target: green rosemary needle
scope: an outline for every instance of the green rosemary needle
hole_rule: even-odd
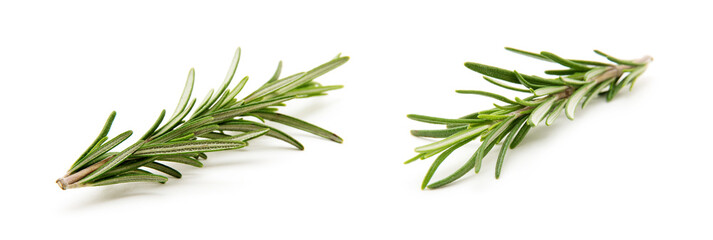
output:
[[[120,151],[110,151],[131,136],[133,132],[127,131],[109,139],[108,134],[116,114],[112,112],[98,136],[72,165],[65,175],[56,181],[62,189],[66,189],[134,182],[150,182],[165,183],[169,178],[144,170],[151,169],[179,179],[182,173],[163,163],[178,163],[198,167],[204,166],[199,160],[207,158],[205,152],[228,150],[241,148],[247,146],[247,141],[264,135],[284,141],[301,150],[304,146],[291,136],[271,126],[264,124],[265,121],[275,122],[298,129],[341,143],[342,139],[333,133],[294,117],[278,113],[276,107],[284,106],[284,102],[297,98],[303,98],[326,95],[327,91],[339,89],[340,85],[324,86],[312,80],[348,62],[349,57],[339,55],[328,62],[306,72],[301,72],[280,79],[282,62],[279,63],[273,76],[264,85],[240,100],[236,98],[246,84],[248,77],[244,77],[232,89],[228,89],[237,69],[241,52],[238,47],[224,81],[216,91],[210,90],[206,97],[197,106],[195,98],[191,99],[195,74],[194,69],[190,69],[185,86],[175,111],[170,117],[165,118],[166,110],[162,111],[153,125],[136,143]]]
[[[648,56],[635,60],[622,60],[596,50],[596,52],[613,63],[605,63],[593,61],[566,59],[549,52],[534,53],[511,48],[505,48],[510,51],[537,59],[561,64],[565,69],[544,71],[546,74],[556,76],[548,78],[522,74],[517,72],[477,63],[466,62],[465,67],[482,74],[486,81],[503,88],[514,91],[532,93],[530,97],[510,99],[494,93],[475,90],[457,90],[456,93],[481,95],[504,102],[504,105],[494,104],[495,108],[472,113],[456,119],[442,118],[411,114],[408,118],[427,123],[445,125],[446,129],[430,130],[412,130],[411,134],[418,137],[443,138],[442,140],[416,148],[417,155],[406,163],[439,155],[432,164],[423,181],[421,187],[431,189],[441,187],[459,179],[472,169],[477,174],[480,170],[483,159],[497,143],[502,143],[496,163],[495,177],[499,178],[507,150],[515,148],[523,139],[531,128],[538,126],[543,120],[548,127],[555,121],[563,110],[570,120],[574,119],[575,110],[577,106],[585,107],[593,98],[603,94],[608,102],[626,85],[631,90],[636,80],[646,69],[652,58]],[[469,160],[460,168],[450,175],[431,184],[431,179],[440,165],[453,151],[478,138],[482,142]],[[499,80],[515,84],[510,85]]]

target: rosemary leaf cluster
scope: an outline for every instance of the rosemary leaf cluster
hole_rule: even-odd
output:
[[[491,151],[496,144],[502,143],[497,159],[495,177],[499,178],[507,150],[516,147],[524,138],[530,129],[544,123],[549,126],[554,122],[563,111],[570,120],[574,119],[575,110],[580,105],[582,109],[593,99],[598,96],[604,96],[608,102],[626,85],[631,89],[637,79],[646,69],[652,58],[648,56],[635,60],[624,60],[610,56],[600,51],[594,51],[613,63],[608,63],[593,61],[566,59],[549,52],[534,53],[511,48],[505,48],[510,51],[541,60],[556,63],[565,68],[545,71],[550,77],[542,77],[524,74],[478,63],[466,62],[465,67],[482,74],[486,81],[500,87],[513,91],[532,94],[528,97],[511,99],[494,93],[476,90],[456,90],[457,93],[478,95],[493,98],[504,103],[494,104],[494,108],[468,114],[457,119],[442,118],[411,114],[408,118],[427,123],[445,125],[445,129],[429,130],[412,130],[411,134],[418,137],[443,138],[441,140],[416,148],[417,155],[405,163],[438,155],[428,171],[420,188],[438,188],[453,182],[472,170],[477,174],[480,170],[483,158]],[[431,179],[442,162],[455,150],[476,139],[480,140],[481,144],[467,162],[452,174],[431,184]]]
[[[211,90],[200,103],[196,104],[196,98],[191,98],[195,74],[194,70],[190,69],[185,86],[176,109],[171,116],[166,117],[166,110],[161,111],[157,119],[146,133],[135,143],[120,151],[112,151],[115,147],[129,138],[134,133],[130,130],[109,138],[108,134],[116,114],[112,112],[98,136],[71,166],[66,175],[56,181],[62,189],[66,189],[134,182],[150,182],[165,183],[169,178],[145,170],[151,169],[179,179],[182,173],[164,163],[176,163],[199,167],[203,166],[201,159],[207,159],[206,152],[236,149],[247,146],[247,141],[262,136],[268,136],[288,143],[301,150],[304,146],[291,136],[265,123],[267,121],[274,122],[305,131],[341,144],[342,139],[333,133],[294,117],[278,113],[278,107],[283,106],[285,102],[297,98],[305,98],[326,95],[327,91],[339,89],[340,85],[324,86],[312,80],[348,62],[349,57],[339,55],[328,62],[306,72],[302,72],[281,78],[282,61],[280,62],[272,78],[255,91],[240,99],[236,98],[246,84],[248,77],[242,78],[232,89],[228,89],[236,72],[241,52],[238,48],[223,83],[215,91]]]

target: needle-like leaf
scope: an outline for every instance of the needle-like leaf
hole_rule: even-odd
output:
[[[250,77],[246,76],[234,87],[234,89],[230,91],[230,94],[224,96],[227,96],[221,101],[220,106],[225,106],[229,104],[231,100],[235,100],[234,99],[241,91],[247,82],[249,78]]]
[[[285,87],[286,85],[299,79],[306,73],[301,72],[300,73],[294,74],[282,79],[266,84],[256,91],[247,96],[244,100],[247,102],[257,99],[259,99],[278,90],[279,89]]]
[[[188,165],[196,167],[203,167],[203,163],[193,158],[179,155],[175,156],[162,156],[155,160],[158,161],[163,161],[179,163]]]
[[[214,113],[210,115],[214,118],[215,121],[220,121],[233,118],[239,116],[243,114],[248,113],[267,107],[271,106],[293,99],[293,97],[281,97],[279,98],[273,99],[240,106],[219,111]]]
[[[614,82],[616,79],[613,78],[600,83],[599,83],[594,87],[593,87],[591,91],[586,94],[584,99],[581,105],[581,108],[584,109],[592,99],[593,99],[597,96],[594,94],[598,94],[600,92],[606,87],[610,85],[610,83]]]
[[[88,183],[83,185],[88,187],[93,186],[103,186],[115,184],[135,182],[149,182],[164,183],[168,180],[166,177],[149,173],[145,174],[132,173],[128,174],[119,176],[108,179],[90,183]]]
[[[158,118],[155,122],[147,131],[141,138],[141,140],[145,140],[149,138],[155,131],[159,126],[161,122],[162,122],[166,112],[164,108],[160,114]]]
[[[624,85],[629,84],[630,86],[629,90],[631,91],[633,87],[635,82],[642,73],[646,70],[646,66],[644,66],[642,67],[637,69],[629,74],[623,81]]]
[[[508,47],[505,47],[506,50],[519,54],[530,57],[540,60],[551,62],[552,62],[552,60],[540,54],[526,51]]]
[[[273,82],[279,79],[280,73],[281,75],[282,65],[282,61],[279,61],[278,66],[272,77],[266,82],[266,84],[269,83]]]
[[[432,130],[411,130],[411,134],[414,136],[419,137],[443,138],[446,138],[467,128],[467,126],[459,126],[461,127],[456,127],[444,129]]]
[[[106,137],[112,125],[116,115],[116,111],[112,111],[105,123],[102,129],[97,137],[84,152],[80,156],[75,162],[72,166],[76,166],[80,161],[84,157],[93,149],[94,149],[97,144],[102,138]]]
[[[100,175],[105,172],[118,165],[127,158],[139,149],[146,141],[140,141],[120,152],[120,153],[109,159],[107,163],[101,166],[96,170],[92,172],[87,176],[78,181],[79,184],[85,183],[92,180]]]
[[[489,132],[487,136],[476,152],[475,165],[475,172],[478,173],[482,164],[482,160],[487,154],[501,136],[501,135],[506,133],[511,124],[516,120],[515,117],[511,117],[506,120],[503,120],[502,124],[501,124],[490,132]]]
[[[561,92],[569,88],[569,86],[550,86],[548,87],[544,87],[536,89],[533,92],[535,96],[544,96]]]
[[[175,128],[185,117],[195,104],[195,99],[193,99],[185,109],[177,115],[171,118],[170,119],[167,123],[153,134],[153,136],[158,136],[163,134]]]
[[[556,55],[552,53],[543,51],[540,54],[552,60],[553,61],[558,63],[569,68],[579,70],[587,70],[591,69],[591,68],[585,65],[577,63],[574,62],[563,58]]]
[[[331,132],[312,124],[290,116],[284,114],[269,112],[256,112],[252,114],[264,119],[282,124],[311,133],[338,143],[342,143],[343,139]]]
[[[476,90],[456,90],[457,93],[466,94],[473,94],[490,97],[507,103],[512,104],[518,104],[517,102],[500,95],[488,92]]]
[[[202,108],[198,109],[195,113],[195,115],[199,115],[205,112],[213,106],[216,102],[225,92],[232,80],[235,74],[240,60],[241,54],[241,50],[242,49],[238,48],[235,53],[232,61],[225,78],[223,82],[219,87],[217,91],[212,96],[205,104]]]
[[[214,89],[210,89],[208,93],[201,102],[196,109],[192,115],[191,118],[192,118],[199,114],[197,113],[202,113],[203,111],[204,110],[208,108],[208,103],[212,97],[214,93]]]
[[[586,72],[586,70],[569,69],[565,69],[563,70],[546,70],[545,73],[551,75],[569,75],[581,72]]]
[[[483,123],[487,122],[487,120],[477,119],[469,119],[465,118],[457,119],[450,119],[434,117],[422,115],[414,114],[408,114],[407,117],[413,120],[414,120],[427,123],[438,124],[476,124]]]
[[[465,65],[468,68],[472,70],[480,73],[484,75],[503,80],[520,85],[520,81],[516,77],[514,72],[500,68],[473,62],[466,62]],[[535,82],[539,80],[535,78],[530,76],[521,76],[528,81]]]
[[[501,83],[494,79],[490,78],[486,76],[483,76],[483,79],[497,86],[507,89],[520,92],[524,92],[529,93],[530,91],[531,90],[509,86],[505,84]]]
[[[432,189],[434,189],[442,187],[459,179],[462,177],[474,168],[475,164],[475,157],[477,153],[475,153],[466,163],[453,173],[445,178],[442,179],[427,186],[427,188]]]
[[[565,107],[565,111],[566,115],[570,120],[574,120],[574,115],[576,107],[587,92],[593,87],[595,83],[592,83],[585,85],[576,90],[568,99]]]
[[[507,151],[515,138],[516,135],[518,131],[523,125],[528,125],[524,122],[525,118],[523,118],[514,123],[514,128],[508,133],[507,137],[500,150],[496,164],[496,168],[495,175],[496,179],[499,179],[502,168],[504,162],[504,158]]]
[[[191,68],[188,75],[183,92],[179,100],[179,102],[171,118],[173,118],[177,116],[182,112],[184,111],[190,99],[194,83],[195,75],[195,69]]]
[[[307,83],[320,76],[342,65],[348,61],[350,57],[342,57],[336,58],[309,71],[307,72],[298,79],[287,84],[286,86],[275,91],[276,94],[282,94],[287,92],[303,84]]]
[[[527,121],[528,124],[533,126],[533,127],[537,126],[537,124],[543,120],[551,108],[554,103],[557,99],[557,98],[553,96],[554,97],[549,97],[548,100],[536,107],[530,115]]]
[[[544,100],[545,99],[541,99],[534,101],[530,101],[518,98],[517,96],[515,99],[515,100],[517,103],[524,106],[535,107],[542,103]]]
[[[270,128],[264,128],[266,129],[257,130],[249,132],[245,132],[245,133],[234,136],[230,138],[230,139],[238,141],[246,141],[251,140],[260,136],[264,135],[270,131]]]
[[[156,162],[152,162],[145,165],[144,166],[164,173],[176,178],[181,178],[182,174],[176,170],[170,167],[160,163]]]
[[[529,89],[546,87],[546,85],[536,84],[529,81],[521,74],[516,71],[514,71],[514,74],[519,83],[526,87],[530,88]]]
[[[143,158],[140,158],[132,160],[128,160],[123,162],[107,171],[96,178],[99,179],[105,179],[105,178],[119,175],[131,172],[131,171],[138,170],[138,168],[156,160],[157,160],[157,157],[147,157]]]
[[[231,131],[248,132],[262,130],[266,128],[270,130],[264,135],[271,137],[281,140],[294,146],[300,150],[304,150],[304,146],[298,141],[291,136],[275,128],[262,124],[256,122],[246,121],[233,121],[226,124],[219,125],[219,130],[227,131]]]
[[[565,105],[567,101],[565,100],[560,100],[560,101],[554,108],[551,112],[546,121],[546,125],[549,126],[557,119]]]
[[[67,172],[73,173],[84,167],[94,160],[115,147],[127,139],[134,133],[130,130],[118,135],[105,143],[101,146],[85,157],[73,167]]]
[[[619,59],[604,53],[598,50],[594,50],[595,53],[600,55],[615,63],[622,65],[639,66],[643,66],[647,64],[645,63],[632,61]]]
[[[340,85],[335,85],[333,86],[324,86],[304,87],[300,88],[289,91],[283,94],[285,95],[284,96],[307,97],[314,96],[322,94],[327,91],[330,91],[340,89],[344,87]]]
[[[512,48],[508,47],[504,48],[509,51],[513,52],[526,56],[545,61],[552,62],[553,62],[551,59],[543,55],[536,53],[526,51]],[[585,60],[567,59],[568,60],[579,64],[597,66],[609,66],[612,64],[608,64],[594,61]]]
[[[196,140],[192,141],[173,142],[156,144],[146,145],[133,154],[137,156],[148,156],[171,155],[184,153],[203,152],[207,152],[225,150],[241,148],[247,145],[245,142],[230,140]]]
[[[458,143],[457,143],[446,150],[440,154],[438,158],[433,162],[422,182],[421,189],[425,189],[430,181],[435,172],[443,161],[454,151],[464,145],[470,141],[463,141]]]
[[[588,82],[569,78],[567,77],[561,77],[560,79],[566,84],[572,86],[579,86],[587,84]]]
[[[206,125],[213,122],[214,118],[210,116],[196,119],[186,122],[179,127],[159,137],[152,138],[152,143],[162,143],[170,141],[174,141],[176,138],[184,136],[189,133],[194,132],[201,128],[206,127],[213,126],[211,125]]]
[[[445,149],[449,146],[464,140],[476,136],[484,131],[491,126],[482,126],[474,128],[467,129],[449,137],[439,141],[426,145],[416,148],[415,151],[420,153],[429,152]]]

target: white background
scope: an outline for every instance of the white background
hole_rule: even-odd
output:
[[[710,7],[682,0],[663,4],[652,1],[591,1],[580,4],[569,1],[480,2],[392,1],[355,1],[351,3],[298,1],[248,3],[123,1],[111,4],[94,1],[3,1],[0,5],[0,123],[2,127],[2,185],[0,239],[170,238],[175,239],[221,238],[264,239],[607,239],[711,239],[713,164],[710,153],[710,112],[711,65]],[[221,82],[236,47],[244,49],[237,75],[252,77],[246,89],[254,89],[270,77],[279,59],[284,61],[284,75],[313,68],[341,52],[352,60],[317,80],[325,84],[342,84],[346,87],[325,97],[291,101],[283,111],[334,131],[346,140],[341,145],[288,128],[307,148],[301,152],[273,139],[258,139],[242,150],[209,154],[204,168],[178,167],[185,177],[164,184],[132,184],[62,191],[54,183],[96,135],[111,110],[119,112],[110,137],[129,129],[142,134],[162,109],[173,110],[190,67],[197,69],[195,95],[200,98]],[[478,74],[463,67],[463,62],[474,61],[536,74],[558,67],[504,51],[505,45],[533,51],[547,50],[571,58],[600,59],[590,51],[596,48],[625,59],[653,55],[654,61],[632,91],[622,91],[610,104],[598,98],[569,122],[563,116],[552,126],[535,128],[518,148],[508,153],[500,181],[494,179],[495,154],[489,154],[479,175],[471,173],[458,182],[439,190],[421,191],[419,185],[432,159],[407,165],[401,163],[414,155],[413,148],[431,141],[410,136],[408,130],[432,127],[406,118],[408,112],[453,118],[492,106],[492,99],[454,94],[455,89],[493,90],[510,97],[517,96],[488,84]],[[448,158],[434,179],[446,176],[466,160],[478,145],[472,144]]]

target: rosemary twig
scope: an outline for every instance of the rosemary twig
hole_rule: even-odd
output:
[[[181,173],[163,163],[170,162],[199,167],[204,165],[198,160],[207,158],[205,152],[235,149],[247,146],[248,140],[264,135],[284,141],[302,150],[302,144],[287,134],[273,127],[263,124],[266,120],[292,127],[341,143],[342,139],[336,135],[317,126],[287,115],[277,113],[277,107],[284,106],[284,102],[297,98],[303,98],[326,95],[327,91],[339,89],[340,85],[324,86],[312,80],[348,62],[349,57],[339,55],[333,59],[311,70],[280,78],[282,62],[280,62],[272,78],[254,92],[239,100],[236,98],[248,80],[247,76],[231,89],[227,89],[236,73],[241,51],[238,47],[225,79],[216,92],[212,90],[197,106],[195,98],[191,99],[195,73],[193,69],[190,70],[184,89],[174,113],[164,121],[166,112],[163,110],[153,125],[137,142],[123,150],[117,152],[111,150],[131,136],[133,131],[126,131],[109,140],[107,136],[116,114],[112,112],[98,136],[73,164],[65,175],[56,181],[63,190],[75,188],[133,182],[152,182],[165,183],[169,178],[144,170],[151,169],[177,178],[181,178]],[[191,116],[187,115],[195,108]],[[260,121],[251,120],[250,117]]]
[[[593,61],[566,59],[549,52],[534,53],[511,48],[505,48],[510,51],[541,60],[558,63],[567,69],[544,71],[548,74],[558,76],[553,78],[544,78],[472,62],[465,63],[466,67],[484,75],[485,80],[500,87],[519,92],[529,92],[534,95],[523,99],[517,98],[513,100],[496,94],[477,90],[459,90],[455,92],[466,94],[475,94],[490,97],[508,104],[503,106],[498,105],[494,108],[469,114],[457,119],[439,118],[412,114],[407,116],[414,120],[428,123],[445,125],[446,129],[432,130],[411,130],[412,135],[419,137],[444,138],[439,141],[416,148],[417,155],[405,163],[438,155],[437,159],[433,162],[422,183],[421,188],[438,188],[457,180],[471,170],[478,174],[481,167],[483,158],[490,152],[495,145],[502,142],[496,165],[495,177],[499,178],[507,150],[515,148],[523,139],[531,128],[543,121],[549,126],[555,121],[563,109],[568,119],[573,120],[576,106],[585,107],[595,96],[604,95],[609,102],[624,87],[628,85],[631,91],[636,80],[646,69],[652,58],[648,56],[635,60],[622,60],[595,50],[596,53],[607,58],[612,64]],[[459,169],[444,179],[431,183],[431,178],[440,165],[453,151],[478,138],[482,142],[470,159]],[[499,79],[525,88],[515,87],[491,78]]]

